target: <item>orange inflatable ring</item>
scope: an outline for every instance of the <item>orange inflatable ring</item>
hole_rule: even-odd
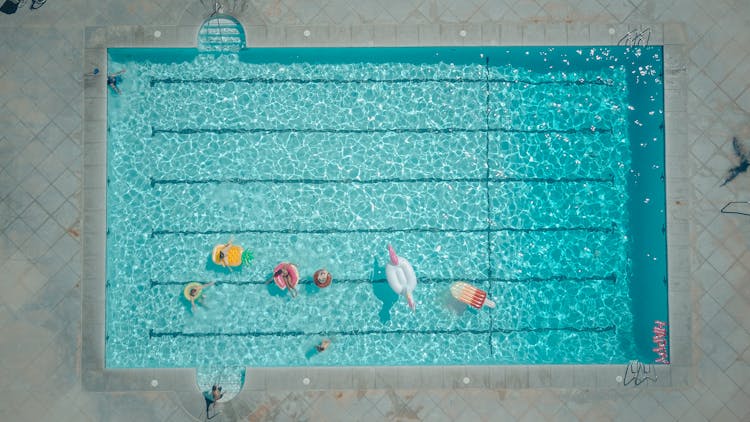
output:
[[[332,274],[325,269],[318,269],[314,274],[313,278],[314,282],[319,288],[323,288],[327,287],[331,284],[332,280]],[[325,277],[323,279],[321,276],[322,273],[325,273]]]

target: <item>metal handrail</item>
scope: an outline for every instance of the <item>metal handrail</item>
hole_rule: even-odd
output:
[[[628,32],[620,38],[617,44],[619,46],[629,46],[633,47],[638,46],[648,46],[650,39],[651,31],[650,27],[647,27],[642,30],[633,30]]]

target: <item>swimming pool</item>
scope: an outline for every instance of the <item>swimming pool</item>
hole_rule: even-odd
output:
[[[520,48],[247,49],[233,55],[205,55],[193,50],[110,49],[109,69],[128,68],[119,94],[108,98],[106,367],[296,366],[301,365],[422,365],[548,363],[615,363],[656,358],[650,350],[653,320],[667,320],[663,113],[661,49],[612,47]],[[384,282],[389,243],[413,264],[419,281],[415,294],[418,309],[413,313]],[[253,252],[253,263],[230,272],[210,262],[211,248],[229,238]],[[450,298],[449,286],[460,279],[486,290],[498,309],[470,310]],[[300,295],[294,299],[266,281],[280,261],[296,262],[301,274]],[[194,313],[181,295],[187,281],[216,281]],[[333,285],[320,290],[310,278],[322,266],[334,273]],[[316,354],[313,347],[324,338],[333,339],[331,348]]]

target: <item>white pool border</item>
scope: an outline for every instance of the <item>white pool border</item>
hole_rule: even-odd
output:
[[[244,26],[249,47],[412,46],[526,46],[615,45],[627,31],[651,28],[650,45],[664,45],[668,268],[671,365],[657,366],[657,382],[645,381],[639,388],[678,387],[692,385],[694,381],[692,311],[695,305],[691,289],[695,283],[690,270],[689,247],[691,186],[689,182],[687,117],[686,32],[682,23],[645,23],[641,25],[557,22],[532,24],[504,23],[421,25],[293,26]],[[155,391],[198,392],[194,369],[105,369],[105,304],[107,87],[105,77],[88,77],[84,82],[84,121],[82,335],[81,372],[83,388],[89,391]],[[248,368],[241,397],[257,390],[310,390],[331,389],[354,390],[390,388],[418,389],[467,388],[509,389],[514,388],[632,388],[616,380],[625,373],[625,365],[500,365],[492,366],[348,367]],[[84,63],[98,63],[102,75],[106,74],[107,48],[122,47],[196,48],[199,21],[193,25],[86,27]]]

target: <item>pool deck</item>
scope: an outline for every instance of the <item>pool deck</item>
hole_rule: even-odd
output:
[[[615,44],[627,31],[651,29],[650,44],[665,44],[665,62],[670,310],[672,365],[655,369],[659,380],[624,386],[614,378],[626,372],[623,366],[545,366],[413,368],[322,368],[248,369],[246,389],[221,407],[222,413],[212,420],[373,420],[647,420],[651,421],[750,420],[750,216],[719,212],[730,201],[750,201],[750,172],[721,187],[728,169],[739,163],[731,148],[733,135],[750,147],[750,2],[743,0],[697,0],[465,1],[223,0],[224,9],[244,23],[250,46],[530,45]],[[38,10],[20,9],[14,14],[0,16],[0,278],[0,420],[59,421],[171,421],[204,420],[204,404],[192,370],[103,370],[103,267],[102,254],[104,219],[106,85],[103,78],[84,75],[95,67],[106,69],[105,46],[195,46],[198,26],[213,11],[211,1],[116,1],[50,1]]]

